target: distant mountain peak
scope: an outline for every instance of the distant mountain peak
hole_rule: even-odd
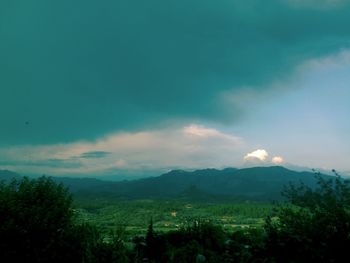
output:
[[[161,175],[162,176],[172,176],[182,174],[184,174],[189,173],[187,171],[179,169],[174,169],[176,170],[172,170],[168,172]]]
[[[272,166],[270,167],[255,167],[239,169],[233,168],[227,168],[220,170],[211,168],[192,171],[187,171],[179,169],[170,171],[157,177],[149,177],[131,181],[119,182],[102,181],[90,178],[74,178],[52,177],[57,182],[62,183],[68,187],[72,193],[108,194],[112,196],[126,198],[176,198],[195,199],[205,201],[209,201],[218,198],[225,198],[230,197],[239,198],[243,200],[276,200],[281,198],[280,194],[284,186],[290,183],[298,183],[301,181],[307,185],[314,187],[317,185],[314,173],[310,172],[297,172],[281,166]],[[19,175],[13,172],[4,170],[0,170],[0,180],[8,180]]]

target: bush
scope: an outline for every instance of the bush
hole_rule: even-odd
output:
[[[46,177],[42,177],[36,180],[32,180],[25,178],[18,180],[13,180],[10,184],[0,183],[0,262],[48,262],[52,263],[59,262],[82,262],[86,263],[105,262],[128,262],[126,250],[122,241],[114,234],[111,242],[104,242],[98,230],[93,226],[86,224],[76,225],[72,205],[72,198],[67,189],[60,184],[56,184],[52,179]]]
[[[284,194],[288,199],[290,204],[279,209],[276,218],[268,218],[265,228],[267,234],[266,247],[268,255],[277,262],[343,262],[343,258],[348,258],[347,250],[350,246],[350,189],[349,182],[341,178],[337,173],[333,179],[326,179],[317,173],[318,186],[315,190],[302,184],[298,186],[291,185],[285,189]]]
[[[32,180],[25,178],[18,180],[13,180],[10,184],[0,183],[0,247],[2,262],[26,262],[30,261],[41,262],[55,262],[65,256],[63,252],[67,249],[66,237],[70,235],[73,220],[72,199],[67,190],[61,185],[57,185],[50,178],[43,177],[36,180]]]

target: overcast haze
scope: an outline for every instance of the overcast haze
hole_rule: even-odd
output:
[[[0,2],[0,168],[26,173],[69,175],[141,174],[150,171],[163,171],[174,168],[237,167],[254,165],[291,164],[300,166],[350,171],[350,104],[350,1],[344,0],[272,0],[268,1],[202,0],[118,0],[92,1],[5,0]]]

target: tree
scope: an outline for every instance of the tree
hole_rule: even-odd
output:
[[[349,181],[343,179],[334,171],[336,177],[329,179],[319,174],[316,175],[318,182],[318,186],[314,189],[303,184],[297,186],[291,185],[286,188],[283,193],[285,197],[289,200],[289,205],[280,207],[277,213],[276,217],[267,219],[265,227],[267,235],[266,244],[266,251],[270,258],[277,262],[343,262],[343,259],[348,257],[348,252],[347,250],[350,246],[350,188]]]
[[[226,249],[223,262],[262,262],[261,260],[265,256],[261,254],[262,250],[261,248],[264,246],[264,233],[262,229],[258,228],[259,229],[253,228],[248,228],[246,229],[242,229],[234,231],[230,236],[230,239],[226,243]]]
[[[98,238],[97,230],[91,226],[75,224],[72,206],[72,198],[68,191],[63,185],[55,183],[51,178],[43,177],[32,181],[25,177],[8,183],[0,182],[0,262],[82,262],[83,258],[87,259],[89,249],[91,250],[95,242]]]
[[[221,227],[218,226],[209,221],[205,221],[198,219],[190,220],[190,221],[177,231],[169,232],[165,236],[168,241],[170,253],[172,260],[167,262],[194,262],[203,260],[205,258],[209,262],[222,262],[222,256],[225,250],[225,241],[226,237],[224,232]]]

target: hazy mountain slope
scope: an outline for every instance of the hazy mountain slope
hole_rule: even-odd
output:
[[[202,192],[205,192],[211,195],[228,196],[236,196],[248,198],[278,198],[284,186],[291,182],[295,183],[301,181],[310,186],[314,186],[316,182],[313,173],[305,172],[296,172],[280,167],[257,167],[255,168],[238,169],[234,170],[230,169],[220,170],[211,169],[199,170],[192,172],[188,172],[180,170],[175,170],[157,177],[122,183],[118,186],[119,192],[131,197],[137,197],[176,196],[193,186]]]
[[[310,186],[315,186],[316,181],[313,173],[307,172],[297,172],[278,166],[272,167],[260,167],[240,169],[228,168],[223,170],[211,169],[207,169],[192,171],[174,170],[157,177],[151,177],[132,181],[112,182],[89,178],[52,177],[54,180],[67,186],[73,194],[106,194],[118,197],[133,198],[199,198],[204,201],[206,195],[211,200],[214,196],[221,197],[237,197],[247,199],[265,200],[268,199],[278,199],[282,190],[284,185],[288,185],[290,182],[297,183],[301,181]],[[5,177],[11,177],[11,175],[18,175],[14,173],[1,171]]]
[[[22,177],[18,174],[14,172],[7,170],[0,170],[0,181],[9,181],[15,178],[19,178]]]

